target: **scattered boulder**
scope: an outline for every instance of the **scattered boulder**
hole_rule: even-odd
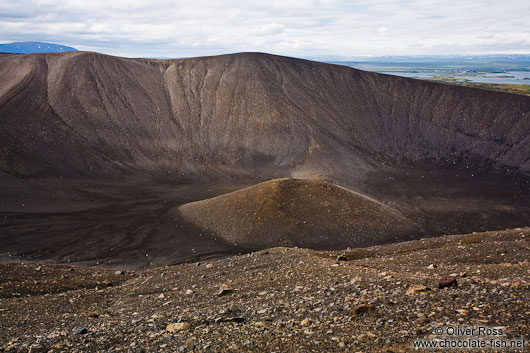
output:
[[[245,321],[246,320],[242,317],[232,317],[221,320],[224,322],[241,323]]]
[[[233,305],[228,308],[228,312],[233,313],[237,313],[241,312],[241,310],[238,306],[234,305]]]
[[[88,329],[84,327],[76,327],[73,332],[74,332],[75,335],[83,335],[88,333]]]
[[[233,291],[227,284],[223,284],[220,288],[218,292],[218,295],[219,297],[227,295],[232,293]]]
[[[351,315],[354,317],[359,317],[365,315],[373,315],[377,313],[379,309],[375,306],[370,304],[359,304],[354,306],[351,310]]]
[[[409,287],[405,294],[409,296],[418,294],[422,292],[426,292],[430,289],[424,285],[413,285]]]
[[[186,322],[180,322],[178,323],[172,323],[167,325],[166,330],[171,333],[175,333],[181,331],[189,331],[191,328],[190,324]]]
[[[362,281],[362,278],[358,276],[357,276],[353,278],[352,278],[350,282],[351,285],[357,284],[357,283]]]
[[[439,289],[448,288],[453,287],[451,288],[456,288],[458,285],[456,278],[452,276],[448,276],[448,277],[441,278],[438,282],[438,287]]]
[[[344,255],[346,254],[340,254],[342,255],[338,255],[336,259],[336,261],[348,261],[348,258]]]
[[[457,314],[460,316],[467,316],[469,313],[469,311],[465,309],[458,309],[455,311],[459,313]]]
[[[99,313],[95,312],[96,311],[92,311],[90,312],[86,312],[81,314],[81,316],[92,318],[97,318],[99,317]]]

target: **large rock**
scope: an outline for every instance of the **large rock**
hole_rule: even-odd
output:
[[[166,330],[171,333],[175,333],[181,331],[189,331],[191,328],[190,324],[186,322],[180,322],[178,323],[172,323],[167,325]]]

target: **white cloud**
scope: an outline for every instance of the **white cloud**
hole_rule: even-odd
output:
[[[274,23],[270,23],[265,25],[260,26],[259,30],[254,32],[254,34],[261,35],[265,35],[278,34],[283,32],[285,27],[283,24]]]
[[[387,28],[383,26],[384,27],[379,27],[377,31],[378,34],[382,36],[387,35],[388,33],[388,28]]]
[[[530,53],[530,3],[526,0],[506,0],[502,1],[484,0],[453,1],[441,0],[270,0],[266,2],[254,0],[243,1],[185,0],[20,0],[16,1],[0,0],[0,42],[29,40],[48,41],[116,55],[154,57],[179,57],[216,54],[241,51],[258,51],[297,56],[328,55],[354,56],[365,55],[497,53]]]

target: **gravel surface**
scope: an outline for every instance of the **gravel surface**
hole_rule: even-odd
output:
[[[294,248],[277,248],[197,263],[191,263],[133,271],[96,267],[78,267],[50,264],[0,263],[0,351],[66,352],[154,352],[235,352],[248,351],[271,352],[405,352],[413,350],[413,340],[435,336],[434,330],[445,325],[465,328],[482,327],[502,329],[502,339],[524,339],[528,351],[530,304],[529,228],[451,236],[338,252],[317,251]]]

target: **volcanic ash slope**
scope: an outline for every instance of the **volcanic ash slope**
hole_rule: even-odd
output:
[[[366,246],[406,239],[415,234],[416,228],[415,224],[391,208],[379,202],[324,180],[318,179],[293,179],[283,178],[272,180],[213,198],[185,204],[171,211],[173,214],[177,213],[186,220],[227,241],[244,247],[257,248],[281,245],[292,245],[316,248],[343,248],[349,246]]]

